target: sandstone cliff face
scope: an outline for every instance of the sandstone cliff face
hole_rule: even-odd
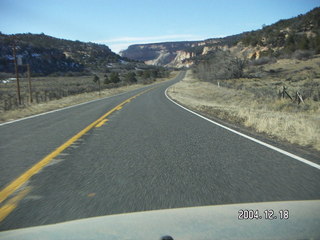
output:
[[[184,61],[191,58],[196,55],[194,53],[185,51],[179,50],[175,52],[171,52],[171,53],[164,50],[162,50],[158,52],[158,55],[156,59],[149,60],[145,61],[146,64],[151,65],[159,66],[176,67],[180,68],[181,67],[188,67],[192,65],[192,63]]]
[[[180,43],[174,46],[170,45],[172,43],[159,43],[143,45],[131,45],[128,49],[121,52],[120,55],[127,58],[145,62],[146,64],[150,65],[172,67],[190,67],[194,63],[193,58],[200,55],[206,55],[218,48],[230,51],[236,56],[244,58],[255,56],[259,57],[259,54],[255,53],[259,50],[248,47],[245,47],[240,44],[235,46],[231,47],[227,45],[222,45],[219,40],[207,40],[203,41],[189,43]]]
[[[176,67],[190,67],[193,63],[193,58],[200,55],[205,55],[214,50],[220,44],[221,40],[220,38],[218,39],[208,39],[203,41],[181,42],[170,42],[164,43],[144,44],[132,45],[126,50],[120,52],[120,55],[127,58],[145,62],[146,64],[159,66]]]
[[[269,46],[245,46],[241,41],[231,46],[221,41],[217,40],[206,40],[204,41],[184,44],[180,43],[174,47],[172,47],[171,43],[159,43],[143,45],[134,45],[129,47],[128,49],[121,52],[120,55],[127,58],[142,61],[149,65],[172,67],[176,67],[178,68],[185,67],[189,67],[193,65],[195,57],[209,54],[217,49],[221,49],[225,51],[230,51],[235,57],[247,59],[258,59],[261,57],[262,53],[271,50],[276,50],[280,48],[272,48]]]
[[[199,42],[171,42],[167,43],[162,43],[146,44],[134,45],[130,46],[127,50],[120,52],[120,55],[127,58],[145,62],[146,64],[155,65],[168,66],[173,67],[184,66],[183,61],[192,57],[196,54],[190,51],[188,51],[202,43]]]
[[[191,58],[195,56],[195,53],[191,52],[186,52],[181,50],[176,52],[176,56],[173,61],[172,61],[166,66],[175,67],[188,67],[192,65],[192,62],[188,61],[184,61]]]

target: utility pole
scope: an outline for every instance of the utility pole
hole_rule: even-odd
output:
[[[13,55],[14,59],[15,71],[16,76],[17,90],[17,96],[18,104],[21,105],[21,99],[20,90],[20,86],[18,72],[18,66],[17,62],[16,51],[15,38],[13,38]]]
[[[31,77],[30,74],[31,76],[30,71],[30,64],[27,64],[27,72],[28,76],[29,90],[29,99],[31,104],[33,102],[32,93],[31,81]]]

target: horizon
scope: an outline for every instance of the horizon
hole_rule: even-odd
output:
[[[288,19],[306,13],[315,8],[320,6],[320,0],[292,0],[278,1],[274,0],[264,1],[247,0],[242,2],[229,0],[221,2],[217,1],[202,0],[197,2],[176,0],[172,5],[172,1],[166,0],[160,3],[148,0],[138,1],[110,1],[94,0],[89,2],[84,0],[63,2],[62,0],[52,1],[41,1],[31,0],[27,2],[16,0],[2,0],[0,4],[1,12],[0,31],[4,34],[16,34],[23,33],[44,34],[54,37],[69,40],[78,40],[84,42],[90,42],[107,45],[113,52],[118,53],[131,45],[165,42],[200,41],[213,38],[219,38],[239,34],[245,32],[261,29],[263,25],[271,25],[283,19]]]

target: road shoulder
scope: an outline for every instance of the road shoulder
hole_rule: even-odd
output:
[[[269,144],[285,150],[312,161],[318,164],[320,163],[320,151],[315,146],[310,144],[306,145],[303,145],[285,138],[275,132],[276,133],[270,132],[258,131],[255,127],[246,125],[243,118],[237,118],[236,111],[237,103],[231,104],[230,103],[233,99],[231,98],[227,105],[223,106],[219,100],[215,101],[218,96],[214,96],[217,86],[207,82],[201,82],[193,78],[190,69],[183,80],[178,83],[171,86],[167,89],[167,94],[170,99],[187,108],[205,117],[225,126]],[[239,94],[232,90],[232,94],[238,95]],[[228,91],[228,89],[224,89],[223,91]]]

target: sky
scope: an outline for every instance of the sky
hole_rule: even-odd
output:
[[[133,44],[178,41],[202,40],[210,38],[227,36],[261,28],[263,24],[269,25],[281,19],[287,19],[307,12],[316,7],[320,7],[320,0],[0,0],[0,31],[5,34],[24,33],[42,33],[59,38],[104,44],[108,45],[115,53]]]

